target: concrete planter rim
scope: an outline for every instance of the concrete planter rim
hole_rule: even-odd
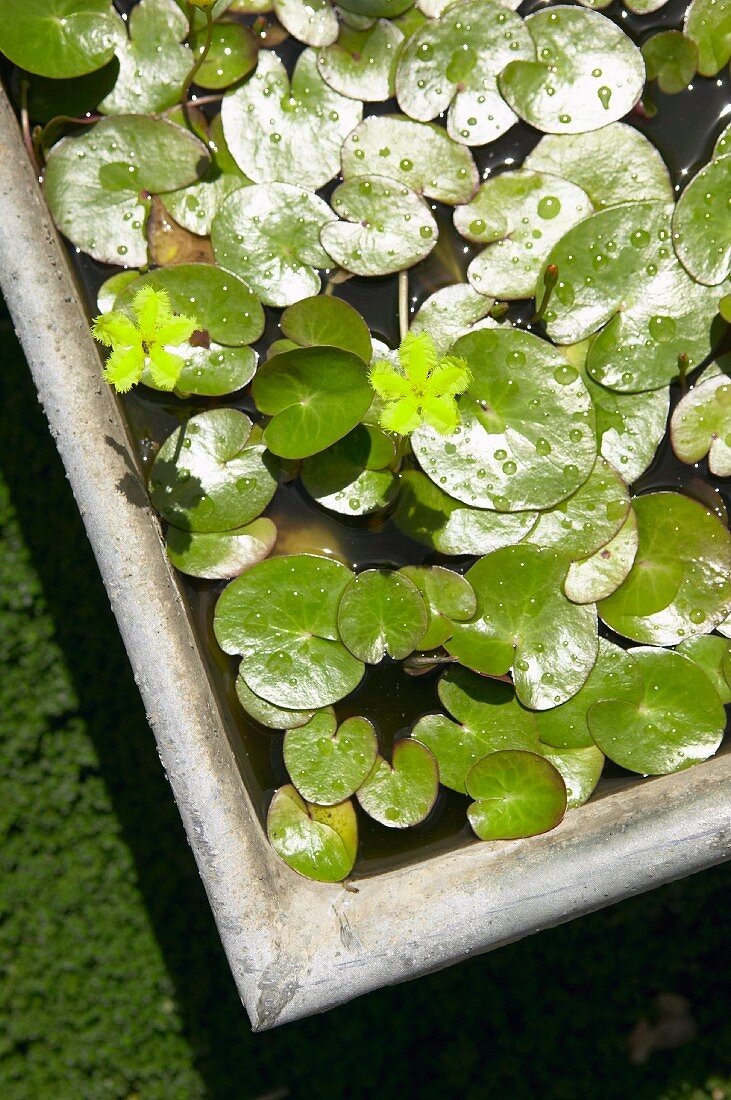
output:
[[[416,977],[720,862],[731,856],[731,752],[683,772],[619,789],[570,813],[555,832],[524,841],[471,845],[362,879],[351,886],[314,884],[294,874],[271,851],[236,761],[234,733],[224,725],[174,572],[168,563],[158,521],[149,508],[143,478],[136,464],[118,404],[100,376],[100,361],[75,278],[44,202],[9,102],[0,88],[0,280],[107,589],[178,806],[242,1000],[256,1031],[325,1010],[380,986]]]

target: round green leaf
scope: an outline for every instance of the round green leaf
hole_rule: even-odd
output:
[[[588,712],[589,727],[596,743],[608,758],[628,770],[646,774],[666,774],[684,769],[713,755],[721,743],[726,722],[725,711],[710,679],[693,661],[677,652],[651,648],[639,648],[630,651],[641,673],[642,682],[631,699],[614,699],[597,702]]]
[[[696,501],[677,493],[659,492],[638,497],[632,502],[638,521],[639,545],[634,565],[623,584],[598,606],[601,617],[613,630],[626,637],[647,645],[673,645],[685,638],[708,633],[726,618],[731,610],[731,536],[715,514]]]
[[[239,274],[265,304],[282,308],[319,292],[322,283],[314,268],[328,268],[332,263],[320,245],[319,232],[334,216],[325,202],[310,192],[289,184],[269,183],[236,190],[222,202],[212,222],[212,243],[217,262]]]
[[[433,340],[437,357],[445,355],[454,341],[489,313],[492,305],[491,299],[475,291],[467,283],[449,285],[437,291],[428,297],[419,308],[411,323],[411,331],[417,334],[423,332],[428,333]]]
[[[481,677],[463,668],[451,668],[443,675],[439,683],[440,700],[457,721],[452,721],[444,714],[427,714],[416,723],[411,736],[427,746],[435,756],[439,767],[440,780],[445,786],[465,794],[467,777],[474,764],[489,753],[506,749],[521,749],[538,751],[538,733],[532,713],[519,705],[512,687],[506,683]]]
[[[172,525],[186,531],[203,532],[232,531],[247,524],[261,513],[273,496],[277,485],[273,464],[262,445],[247,445],[252,426],[248,416],[236,410],[221,407],[192,417],[166,439],[155,458],[150,475],[150,493],[153,506]]]
[[[109,0],[22,0],[22,3],[3,3],[0,7],[0,50],[14,64],[28,71],[56,79],[77,77],[101,68],[112,58],[116,47],[125,37],[124,25]]]
[[[150,202],[143,194],[173,190],[191,183],[204,173],[208,164],[208,152],[200,141],[174,123],[137,116],[123,116],[103,120],[81,134],[64,138],[52,148],[47,161],[44,186],[46,198],[57,227],[78,248],[105,263],[142,267],[148,262],[145,228]]]
[[[166,547],[168,556],[175,567],[187,575],[213,580],[231,579],[268,556],[276,540],[276,528],[270,520],[261,518],[235,531],[207,533],[197,533],[169,527],[166,536]]]
[[[266,559],[229,584],[218,600],[214,621],[214,634],[224,652],[242,655],[240,675],[253,692],[267,701],[288,709],[314,709],[326,706],[344,697],[357,687],[365,669],[340,641],[337,628],[337,610],[340,599],[352,576],[350,570],[338,562],[314,555],[302,554]]]
[[[661,91],[667,94],[677,93],[685,89],[694,77],[698,63],[698,49],[693,41],[678,31],[670,30],[655,34],[644,42],[641,49],[645,62],[648,81],[656,80]]]
[[[399,661],[414,651],[428,624],[427,608],[418,589],[409,579],[394,571],[371,569],[357,575],[344,592],[338,612],[338,629],[343,642],[358,659],[370,664],[377,664],[387,655]]]
[[[267,816],[267,835],[274,850],[292,869],[307,878],[322,882],[339,882],[348,876],[354,865],[358,846],[357,818],[352,804],[348,801],[333,807],[319,807],[307,804],[292,785],[286,785],[275,792]]]
[[[214,117],[210,126],[208,144],[213,155],[208,170],[203,178],[190,186],[161,196],[166,210],[172,219],[190,232],[203,237],[210,236],[213,218],[228,195],[252,182],[238,169],[224,142],[220,113]]]
[[[175,387],[177,395],[196,395],[212,397],[228,395],[244,388],[252,379],[256,371],[257,356],[251,347],[228,347],[213,342],[207,347],[180,345],[177,352],[185,355],[185,363]],[[156,385],[150,367],[146,366],[142,374],[141,381],[150,388],[165,392],[170,391]]]
[[[306,49],[299,57],[290,83],[283,63],[270,51],[260,52],[256,70],[246,84],[224,98],[221,111],[225,138],[233,157],[248,177],[258,183],[276,181],[294,184],[315,191],[339,173],[340,151],[344,138],[362,119],[362,104],[337,94],[323,81],[317,70],[316,54]]]
[[[468,581],[458,572],[438,566],[408,566],[401,569],[401,574],[409,579],[418,589],[422,596],[428,612],[428,625],[418,644],[420,650],[430,650],[439,647],[452,634],[454,621],[464,621],[472,618],[476,610],[476,597]]]
[[[401,490],[393,520],[398,528],[409,537],[443,554],[456,555],[485,554],[521,541],[535,522],[536,512],[499,513],[491,510],[470,507],[449,496],[423,474],[415,470],[407,470],[400,475]]]
[[[392,440],[377,428],[370,425],[359,424],[350,433],[327,449],[305,460],[301,472],[302,483],[309,494],[322,506],[331,511],[346,515],[365,515],[385,508],[394,496],[397,486],[396,476],[389,467],[395,457],[395,449]]]
[[[386,20],[378,20],[372,27],[362,30],[353,29],[344,24],[340,28],[337,41],[319,52],[317,57],[319,73],[329,86],[342,95],[362,101],[384,101],[393,95],[395,71],[400,46],[404,40],[403,34],[394,24]]]
[[[286,337],[300,346],[309,347],[327,345],[351,352],[370,364],[372,353],[372,344],[369,330],[360,314],[347,302],[331,296],[317,295],[293,304],[284,311],[280,320],[280,327]]]
[[[597,210],[629,201],[656,200],[672,201],[674,197],[670,176],[659,152],[641,132],[626,124],[617,122],[585,134],[546,134],[525,160],[523,168],[556,175],[572,182],[584,190]]]
[[[724,281],[731,273],[731,155],[717,157],[705,166],[688,185],[680,196],[673,219],[673,242],[678,258],[692,277],[700,283],[716,286]],[[731,7],[729,18],[731,27]]]
[[[467,505],[513,511],[546,508],[571,495],[588,477],[596,457],[593,411],[588,393],[579,373],[567,365],[559,352],[537,336],[515,329],[482,329],[459,339],[452,348],[453,354],[465,358],[472,373],[471,385],[459,401],[461,425],[448,439],[426,426],[413,432],[414,453],[423,471],[444,491]]]
[[[188,33],[188,21],[174,0],[142,0],[132,8],[128,23],[129,38],[125,37],[117,46],[116,53],[119,63],[119,75],[113,90],[99,105],[99,109],[106,114],[145,114],[159,112],[179,102],[184,83],[194,61],[191,50],[182,44]]]
[[[731,0],[693,0],[686,11],[684,28],[685,34],[697,44],[699,56],[698,71],[702,76],[714,76],[731,60]]]
[[[448,109],[447,129],[450,136],[462,144],[481,145],[495,140],[512,126],[517,118],[498,91],[497,77],[507,64],[517,58],[531,59],[535,58],[535,49],[524,22],[506,6],[494,0],[460,0],[445,9],[438,20],[430,20],[408,40],[400,56],[396,77],[397,99],[402,110],[414,120],[429,121]]]
[[[570,749],[558,749],[541,745],[538,750],[560,773],[566,786],[567,802],[567,809],[573,809],[585,803],[589,798],[598,784],[604,765],[604,754],[593,744],[584,748]]]
[[[551,251],[546,262],[557,266],[560,277],[545,315],[549,337],[561,344],[574,344],[597,332],[588,352],[587,371],[600,384],[624,392],[660,389],[677,376],[679,355],[687,354],[689,369],[701,362],[712,349],[711,325],[718,309],[718,292],[695,283],[676,259],[671,240],[672,205],[659,202],[631,202],[600,211],[573,227]]]
[[[518,699],[526,706],[536,710],[550,709],[567,700],[581,688],[595,663],[597,652],[596,612],[594,607],[572,604],[563,594],[561,587],[565,573],[565,561],[553,551],[521,545],[499,550],[479,560],[466,575],[477,596],[477,615],[471,622],[455,624],[455,631],[444,647],[464,665],[486,675],[504,675],[512,669]]]
[[[341,0],[339,7],[346,13],[367,18],[388,18],[392,19],[400,15],[411,7],[413,0]]]
[[[250,29],[238,23],[217,23],[214,28],[210,51],[195,77],[195,83],[202,88],[216,90],[225,88],[241,80],[256,67],[258,56],[258,45]],[[205,31],[196,32],[191,41],[195,57],[202,51],[205,39]]]
[[[571,562],[564,583],[564,594],[573,602],[582,604],[595,603],[610,596],[627,577],[636,557],[639,541],[636,516],[631,508],[623,525],[612,539],[592,555]]]
[[[335,41],[338,34],[338,21],[331,0],[273,0],[272,6],[280,23],[299,41],[311,46],[326,46]]]
[[[574,7],[562,6],[538,11],[527,17],[525,25],[534,42],[537,60],[513,59],[501,72],[498,82],[500,91],[517,115],[540,130],[549,133],[580,133],[601,128],[622,118],[639,100],[644,86],[645,68],[641,52],[616,24],[599,14]]]
[[[313,710],[293,710],[280,707],[268,702],[251,691],[240,674],[236,679],[235,686],[237,697],[244,711],[252,718],[265,727],[278,730],[286,730],[301,726],[308,722],[313,716]]]
[[[381,176],[366,176],[348,180],[335,189],[331,197],[332,208],[343,220],[326,223],[321,230],[321,242],[327,252],[339,266],[358,275],[384,275],[412,266],[427,256],[435,246],[438,235],[437,225],[426,202],[408,187]]]
[[[731,381],[724,373],[700,382],[685,394],[674,410],[670,426],[673,449],[680,460],[690,464],[698,462],[708,454],[709,471],[719,477],[731,477]]]
[[[678,651],[691,660],[703,670],[714,685],[722,704],[726,705],[731,703],[731,643],[725,638],[714,635],[707,635],[683,641],[677,648]]]
[[[714,147],[713,154],[714,159],[731,153],[731,122],[724,129],[719,136]]]
[[[375,820],[389,828],[405,828],[417,825],[426,818],[436,802],[439,784],[437,765],[430,751],[422,744],[407,738],[399,741],[394,745],[391,766],[383,757],[378,757],[371,773],[357,792],[357,799],[364,811]]]
[[[594,211],[588,196],[574,184],[553,176],[520,169],[503,173],[487,180],[470,203],[455,210],[454,223],[459,233],[470,241],[487,244],[486,248],[471,261],[468,270],[469,282],[481,293],[507,300],[532,297],[544,259],[568,229]]]
[[[371,772],[378,754],[378,740],[373,725],[364,717],[350,717],[338,727],[334,712],[329,708],[318,712],[305,725],[289,730],[284,739],[284,761],[291,779],[300,794],[310,802],[325,805],[335,804],[355,793]]]
[[[140,272],[134,269],[120,271],[111,276],[103,282],[97,293],[97,306],[99,314],[105,314],[114,309],[116,301],[128,285],[139,277]]]
[[[342,151],[342,175],[345,180],[360,176],[385,176],[406,185],[419,194],[451,205],[469,201],[478,185],[479,174],[470,150],[456,142],[439,126],[392,115],[374,116],[367,117],[346,139]]]
[[[503,840],[534,836],[551,830],[563,819],[567,806],[567,792],[561,773],[545,758],[536,753],[517,750],[502,750],[488,755],[474,765],[467,778],[467,792],[475,801],[468,807],[468,819],[473,830],[481,840]]]
[[[260,368],[253,384],[253,395],[259,411],[272,417],[264,432],[264,441],[271,451],[285,458],[304,458],[322,451],[347,434],[358,424],[371,403],[373,395],[368,383],[365,365],[357,355],[334,347],[299,348],[277,355]]]

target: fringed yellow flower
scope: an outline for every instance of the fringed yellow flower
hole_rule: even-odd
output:
[[[400,369],[387,361],[381,360],[374,364],[369,375],[372,387],[385,404],[379,421],[385,430],[406,436],[425,423],[444,435],[452,434],[458,425],[459,417],[456,398],[466,390],[471,380],[471,374],[464,359],[447,355],[438,360],[433,341],[427,333],[416,334],[408,333],[398,349]]]

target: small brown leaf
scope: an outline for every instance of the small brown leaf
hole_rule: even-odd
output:
[[[156,195],[152,200],[152,206],[147,226],[147,234],[151,260],[155,265],[164,266],[193,262],[210,263],[215,262],[209,238],[202,238],[189,232],[175,223],[169,216],[160,199]]]

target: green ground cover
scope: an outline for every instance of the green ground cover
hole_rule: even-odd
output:
[[[0,320],[0,1033],[0,1095],[6,1100],[275,1100],[291,1097],[408,1097],[475,1100],[612,1100],[722,1100],[731,1094],[731,1029],[727,980],[730,864],[412,984],[378,992],[322,1017],[253,1037],[235,992],[206,901],[79,518],[9,322]],[[629,1065],[625,1037],[660,991],[680,993],[690,1000],[699,1037],[677,1051],[654,1054],[645,1066]]]

